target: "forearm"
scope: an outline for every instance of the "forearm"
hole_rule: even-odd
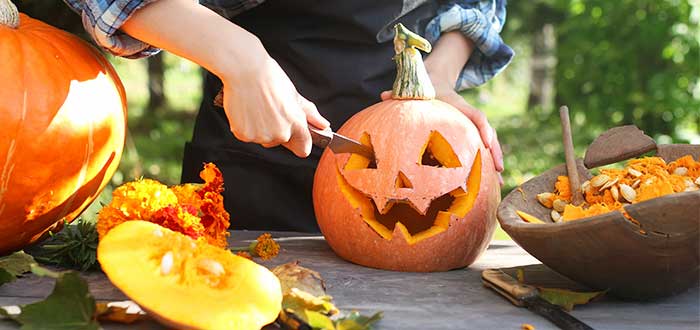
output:
[[[441,35],[437,42],[434,46],[432,51],[425,60],[425,66],[434,84],[448,84],[452,90],[457,80],[474,49],[474,43],[459,31],[451,31]]]
[[[232,80],[245,75],[241,71],[253,68],[266,59],[260,53],[267,54],[260,42],[255,36],[208,9],[191,0],[160,0],[142,8],[134,13],[124,24],[121,29],[135,38],[196,62],[220,77],[227,76]]]

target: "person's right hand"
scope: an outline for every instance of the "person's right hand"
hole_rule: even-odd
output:
[[[300,95],[291,81],[275,60],[266,55],[262,59],[258,58],[254,66],[242,73],[241,71],[231,77],[222,77],[224,96],[223,104],[232,131],[235,137],[244,142],[258,143],[267,148],[281,145],[300,157],[307,157],[311,151],[311,138],[308,128],[309,124],[325,130],[330,125],[328,121],[320,115],[315,105]]]
[[[192,60],[218,76],[224,83],[224,108],[233,134],[242,141],[258,143],[266,147],[282,145],[301,157],[309,156],[311,149],[311,138],[308,128],[308,123],[324,130],[330,125],[318,112],[315,105],[300,95],[290,80],[277,63],[269,55],[258,38],[207,8],[190,0],[161,0],[150,3],[137,11],[123,24],[122,30],[135,38]]]

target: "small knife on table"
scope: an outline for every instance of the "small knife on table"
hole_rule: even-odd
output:
[[[309,129],[312,139],[313,146],[314,145],[321,148],[329,147],[334,153],[355,153],[363,156],[371,160],[374,160],[374,153],[372,149],[362,144],[357,141],[333,132],[330,130],[321,130],[310,125]],[[223,88],[216,96],[213,102],[216,107],[223,107]]]
[[[535,313],[544,317],[556,325],[561,329],[566,330],[594,330],[593,328],[569,314],[560,307],[550,303],[540,297],[537,288],[519,282],[510,276],[500,270],[494,269],[487,269],[482,272],[482,281],[485,286],[491,288],[517,306],[524,307]]]

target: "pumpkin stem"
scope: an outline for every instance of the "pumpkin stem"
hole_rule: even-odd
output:
[[[399,23],[394,26],[395,31],[394,44],[396,55],[394,59],[397,65],[397,74],[396,79],[393,85],[392,94],[392,99],[421,99],[426,100],[435,98],[435,91],[426,70],[420,53],[417,49],[430,52],[432,47],[427,40],[409,30],[402,24]]]
[[[19,13],[17,7],[13,4],[11,0],[0,0],[0,25],[2,25],[15,29],[19,26]]]

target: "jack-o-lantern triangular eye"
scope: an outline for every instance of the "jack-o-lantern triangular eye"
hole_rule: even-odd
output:
[[[368,169],[377,169],[376,159],[369,159],[361,155],[357,154],[351,154],[351,155],[344,167],[344,170]],[[369,147],[374,151],[371,141],[370,137],[368,133],[364,132],[359,140],[360,143]]]
[[[428,140],[422,150],[420,157],[420,164],[424,166],[428,166],[452,168],[462,167],[458,157],[449,143],[441,134],[436,131],[432,131]]]

